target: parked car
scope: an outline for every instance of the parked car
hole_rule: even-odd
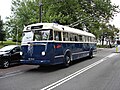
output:
[[[21,58],[20,51],[20,46],[18,45],[10,45],[6,46],[0,49],[0,64],[3,68],[7,68],[11,65],[9,64],[15,63],[19,63]]]

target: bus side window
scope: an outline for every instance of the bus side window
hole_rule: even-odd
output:
[[[78,41],[77,36],[76,34],[75,37],[75,41]]]
[[[89,37],[90,40],[88,41],[92,42],[91,39],[91,37]]]
[[[94,38],[92,36],[92,42],[94,42]]]
[[[85,36],[85,42],[88,42],[88,36]]]
[[[50,31],[49,40],[53,40],[53,31],[52,30]]]
[[[86,40],[85,36],[82,36],[84,42],[86,42]]]
[[[61,38],[61,32],[59,31],[54,31],[54,40],[59,41],[63,40]]]
[[[79,41],[84,41],[82,39],[82,35],[79,35]]]
[[[73,36],[72,32],[71,34],[70,32],[70,41],[74,41]]]
[[[67,32],[63,32],[63,41],[69,41],[69,36]]]

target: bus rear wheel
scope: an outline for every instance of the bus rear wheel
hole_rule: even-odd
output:
[[[65,55],[65,58],[64,67],[69,67],[71,63],[71,60],[70,55]]]
[[[89,54],[89,58],[93,58],[93,51],[91,50]]]

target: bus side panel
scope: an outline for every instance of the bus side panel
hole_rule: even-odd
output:
[[[76,60],[87,56],[89,55],[90,45],[89,44],[77,43],[67,43],[59,44],[61,43],[56,43],[55,46],[60,44],[61,45],[63,46],[61,47],[53,50],[55,50],[55,63],[64,63],[64,56],[67,51],[70,51],[72,56],[71,55],[72,59],[72,60]]]
[[[72,53],[72,50],[74,53],[75,49],[74,44],[72,43],[55,43],[55,47],[58,46],[60,48],[56,48],[54,49],[55,55],[55,63],[60,64],[60,63],[64,63],[65,61],[64,60],[64,56],[68,50],[69,51]],[[61,45],[61,46],[60,47],[60,45]]]
[[[81,43],[74,43],[74,48],[71,50],[73,50],[72,53],[73,60],[76,60],[83,57],[82,53],[83,51],[82,46],[83,48],[83,44]]]
[[[74,43],[72,49],[72,59],[75,60],[85,57],[89,54],[89,44],[83,43]]]
[[[54,42],[48,42],[47,46],[46,51],[45,59],[50,60],[50,65],[53,65],[54,63],[54,55],[55,57],[54,53],[55,55],[54,50]]]
[[[91,43],[90,46],[92,47],[93,53],[93,54],[97,52],[97,50],[96,43]]]
[[[59,64],[63,63],[64,54],[63,52],[64,46],[63,48],[63,43],[55,42],[54,43],[54,64]]]

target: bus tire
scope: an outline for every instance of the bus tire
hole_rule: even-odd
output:
[[[71,58],[69,54],[66,54],[64,58],[65,62],[64,60],[64,67],[69,67],[71,63]]]
[[[93,50],[90,50],[89,55],[90,60],[92,57],[93,59]]]

